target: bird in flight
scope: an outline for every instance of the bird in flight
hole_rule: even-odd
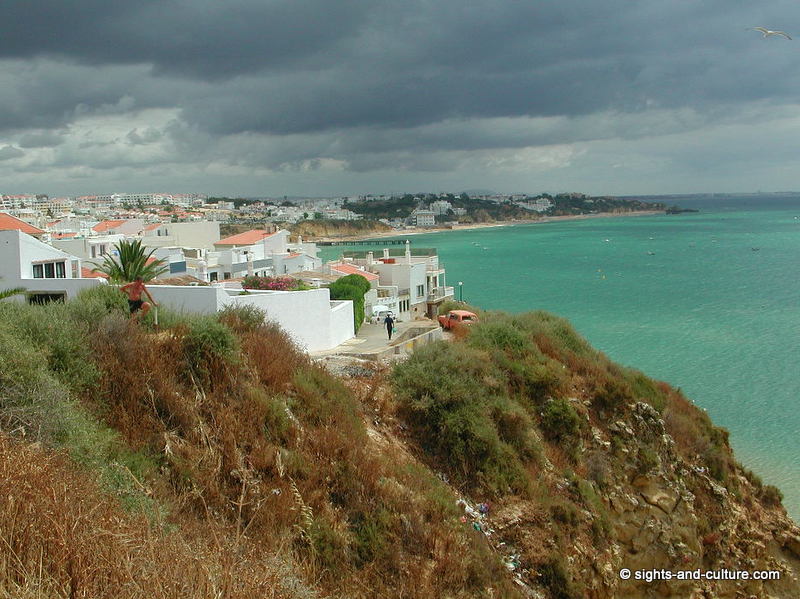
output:
[[[769,30],[763,27],[755,27],[751,30],[756,30],[762,32],[764,38],[771,36],[777,35],[778,36],[782,36],[790,40],[793,40],[788,34],[782,31]]]

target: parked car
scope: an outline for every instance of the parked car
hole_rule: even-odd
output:
[[[476,314],[465,310],[451,310],[446,314],[440,315],[438,318],[439,323],[444,329],[448,330],[461,325],[469,325],[479,320]]]

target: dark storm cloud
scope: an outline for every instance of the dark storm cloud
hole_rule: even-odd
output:
[[[796,65],[798,52],[788,55],[786,46],[763,44],[758,33],[744,31],[773,13],[768,22],[780,24],[781,7],[792,8],[788,1],[752,8],[749,3],[724,0],[672,3],[628,0],[540,2],[464,1],[287,0],[275,1],[159,0],[119,3],[96,0],[34,2],[19,0],[5,4],[0,22],[0,56],[19,58],[46,56],[99,65],[150,64],[156,74],[179,75],[201,85],[189,97],[173,99],[186,109],[187,118],[216,133],[259,131],[282,133],[364,125],[410,126],[450,118],[533,115],[578,115],[606,109],[641,110],[651,104],[680,106],[797,93],[797,84],[777,75]],[[140,88],[131,95],[148,94]]]
[[[126,151],[93,155],[105,165],[135,147],[137,164],[145,164],[149,150],[160,165],[170,150],[176,163],[206,164],[213,161],[245,167],[297,168],[321,158],[341,161],[360,171],[397,166],[420,170],[455,168],[461,152],[681,134],[739,117],[754,102],[765,110],[800,99],[800,79],[786,75],[800,68],[800,42],[762,37],[746,28],[761,25],[800,34],[800,10],[792,0],[756,4],[739,0],[543,1],[465,0],[143,0],[121,3],[104,0],[13,0],[0,7],[0,131],[11,135],[7,142],[26,148],[53,147],[72,124],[86,117],[132,114],[154,108],[174,110],[176,120],[168,125],[138,122],[107,138],[101,136],[59,146],[61,160],[77,165],[92,148],[122,143]]]

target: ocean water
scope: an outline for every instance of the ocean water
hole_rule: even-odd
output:
[[[761,197],[679,202],[682,206],[701,209],[695,214],[590,219],[410,236],[413,246],[436,247],[447,270],[447,285],[463,281],[463,299],[480,307],[518,312],[542,308],[569,319],[578,331],[612,359],[681,388],[696,404],[707,410],[715,423],[729,429],[737,458],[769,483],[781,487],[789,513],[800,521],[800,467],[797,454],[800,425],[800,197]]]

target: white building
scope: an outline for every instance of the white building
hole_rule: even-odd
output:
[[[73,298],[82,290],[103,283],[99,278],[81,278],[82,266],[80,258],[70,255],[18,230],[2,230],[0,234],[0,273],[3,288],[24,287],[29,291],[25,296],[16,296],[17,301],[26,299],[32,303],[42,303]]]
[[[443,200],[437,200],[430,203],[430,210],[437,215],[447,215],[448,211],[452,209],[452,205],[449,201]]]
[[[309,352],[329,350],[354,337],[353,305],[351,301],[331,301],[328,289],[324,288],[302,291],[249,291],[243,295],[241,288],[226,288],[221,285],[201,286],[177,286],[153,285],[148,288],[156,302],[178,311],[212,313],[222,310],[227,306],[254,306],[265,311],[267,318],[281,326],[302,348]]]
[[[438,306],[447,299],[452,299],[454,295],[454,288],[446,285],[446,272],[444,266],[439,263],[438,255],[432,250],[427,250],[422,254],[412,255],[410,243],[406,240],[406,247],[401,255],[393,254],[388,248],[384,249],[382,257],[375,259],[373,252],[367,252],[363,258],[350,258],[351,263],[379,275],[378,302],[388,305],[397,301],[396,313],[404,319],[411,319],[428,316],[433,317],[438,311]]]
[[[143,246],[152,247],[176,246],[190,248],[204,248],[209,249],[213,248],[215,243],[220,242],[220,226],[218,221],[198,221],[196,222],[168,223],[154,223],[145,226],[141,233]]]
[[[410,224],[417,227],[431,226],[435,225],[435,214],[432,210],[416,209],[411,214],[409,218]]]

